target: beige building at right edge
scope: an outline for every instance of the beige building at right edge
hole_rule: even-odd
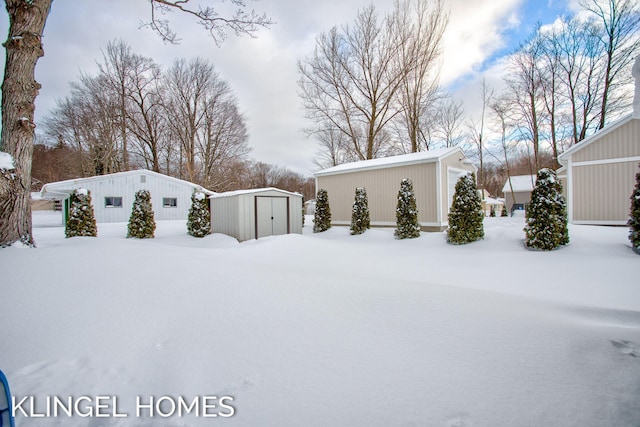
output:
[[[635,185],[635,175],[640,169],[640,114],[635,110],[634,113],[627,116],[597,132],[571,148],[559,156],[558,160],[563,167],[559,171],[567,201],[568,221],[575,224],[612,225],[627,225],[630,209],[630,198]]]

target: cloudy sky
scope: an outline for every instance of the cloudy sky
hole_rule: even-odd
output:
[[[103,48],[110,40],[123,39],[138,53],[152,58],[163,67],[169,67],[175,58],[203,57],[213,62],[223,78],[229,82],[238,98],[241,111],[245,114],[250,134],[251,157],[257,160],[288,167],[309,176],[314,170],[313,158],[317,148],[315,141],[304,136],[305,118],[298,95],[296,61],[312,52],[316,36],[336,25],[352,23],[359,9],[373,2],[382,14],[391,9],[392,0],[247,0],[257,11],[266,13],[278,23],[268,30],[261,30],[257,38],[231,36],[219,48],[202,28],[184,14],[175,13],[168,16],[182,41],[179,45],[166,44],[151,30],[139,28],[141,23],[149,18],[150,7],[147,0],[54,0],[44,33],[45,55],[36,66],[36,78],[43,86],[36,102],[36,123],[62,98],[68,94],[69,82],[76,80],[80,73],[94,73]],[[442,84],[465,102],[465,108],[471,112],[478,104],[481,75],[499,82],[500,77],[495,64],[529,35],[537,22],[550,23],[559,15],[573,9],[576,0],[444,0],[450,12],[450,21],[445,37],[445,51],[442,61]],[[6,34],[8,26],[8,17],[3,13],[0,18],[0,32]]]

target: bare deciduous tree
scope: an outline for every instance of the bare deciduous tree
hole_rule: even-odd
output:
[[[432,129],[433,139],[443,147],[447,148],[456,146],[460,144],[463,138],[463,132],[464,109],[461,101],[457,101],[448,96],[440,100],[436,106],[433,118]]]
[[[212,64],[200,58],[188,61],[178,59],[167,72],[167,101],[165,114],[171,130],[171,134],[179,143],[181,170],[182,177],[190,181],[203,184],[213,184],[215,180],[215,169],[221,162],[239,159],[248,153],[249,149],[247,144],[248,136],[242,115],[238,111],[235,99],[227,82],[221,79]]]
[[[439,54],[442,36],[448,17],[439,1],[432,9],[424,0],[410,1],[396,1],[394,12],[380,20],[373,5],[361,10],[352,25],[333,29],[318,36],[313,54],[298,62],[301,94],[308,117],[315,123],[308,131],[323,137],[322,145],[331,150],[338,147],[333,143],[348,141],[345,158],[365,160],[407,150],[398,148],[393,136],[401,133],[404,140],[410,139],[411,151],[417,151],[421,139],[427,142],[421,124],[428,107],[433,101],[438,79],[436,61]],[[345,135],[338,139],[333,134],[326,135],[327,130]],[[328,157],[335,161],[339,157],[329,152]],[[392,122],[399,120],[393,130]]]
[[[429,120],[426,116],[433,112],[433,105],[438,101],[439,77],[438,60],[441,54],[443,35],[448,23],[448,14],[444,9],[443,0],[436,0],[432,7],[426,0],[418,0],[414,3],[407,0],[401,2],[396,0],[395,11],[392,16],[394,27],[394,32],[399,35],[399,41],[403,43],[402,48],[398,52],[399,67],[404,70],[404,74],[399,92],[399,107],[400,113],[398,122],[404,131],[401,140],[408,140],[409,149],[401,151],[418,152],[421,146],[428,150],[429,140],[424,124]]]
[[[52,0],[5,0],[6,8],[9,18],[8,38],[4,45],[6,49],[6,60],[2,91],[2,134],[0,138],[0,149],[13,157],[14,169],[0,173],[0,247],[19,241],[31,246],[35,245],[32,234],[30,202],[31,168],[34,138],[34,104],[40,85],[34,80],[35,66],[39,57],[43,56],[42,35],[51,7]],[[227,30],[240,34],[254,35],[259,28],[270,26],[273,22],[266,16],[248,12],[243,0],[230,0],[238,9],[229,16],[219,13],[218,9],[211,6],[200,6],[197,10],[187,7],[190,0],[171,1],[167,0],[150,0],[151,28],[168,41],[178,41],[168,22],[157,15],[174,9],[193,16],[207,29],[218,44],[223,40]]]
[[[581,0],[580,5],[593,14],[600,28],[598,32],[598,38],[601,48],[604,53],[604,64],[603,87],[600,96],[600,109],[598,129],[602,129],[605,125],[609,113],[616,112],[624,103],[620,101],[625,99],[617,92],[625,82],[620,75],[627,71],[640,51],[640,38],[638,34],[640,30],[640,4],[635,0],[608,0],[604,1],[592,0]]]

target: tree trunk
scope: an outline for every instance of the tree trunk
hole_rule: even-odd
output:
[[[35,102],[40,86],[34,79],[35,66],[38,58],[44,55],[41,38],[50,9],[52,0],[5,0],[6,7],[9,17],[9,31],[8,38],[4,45],[6,49],[6,61],[4,77],[2,85],[2,129],[0,141],[0,150],[8,153],[14,157],[15,170],[0,173],[0,246],[6,246],[18,241],[34,246],[32,234],[30,198],[32,157],[35,125],[34,120]]]

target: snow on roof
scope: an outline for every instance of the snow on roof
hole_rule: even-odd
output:
[[[610,132],[624,125],[634,119],[638,120],[638,118],[633,117],[633,114],[629,114],[597,131],[577,144],[574,145],[563,153],[558,156],[558,160],[562,165],[566,166],[570,157],[576,152],[588,146]]]
[[[220,193],[216,193],[211,196],[213,198],[231,197],[239,195],[251,194],[260,193],[268,191],[274,191],[290,195],[297,196],[301,196],[301,194],[288,191],[272,187],[268,187],[266,188],[248,189],[231,191]]]
[[[84,183],[97,181],[105,179],[130,176],[131,175],[147,175],[154,176],[198,189],[208,195],[213,195],[217,193],[206,189],[201,186],[188,181],[176,178],[156,172],[144,169],[134,170],[90,177],[73,179],[49,183],[44,185],[41,190],[41,194],[44,196],[47,192],[54,193],[68,193],[75,189],[80,188]]]
[[[360,161],[342,164],[316,172],[314,176],[321,176],[334,174],[357,170],[379,169],[403,165],[425,163],[435,162],[445,157],[447,157],[455,153],[459,153],[463,159],[467,158],[459,147],[450,148],[413,153]]]
[[[489,197],[485,197],[484,200],[486,204],[491,205],[503,205],[505,201],[497,199]]]
[[[536,180],[536,175],[523,175],[521,176],[510,176],[511,184],[508,179],[504,185],[502,191],[503,193],[507,192],[511,192],[512,187],[514,192],[519,192],[532,191]]]

